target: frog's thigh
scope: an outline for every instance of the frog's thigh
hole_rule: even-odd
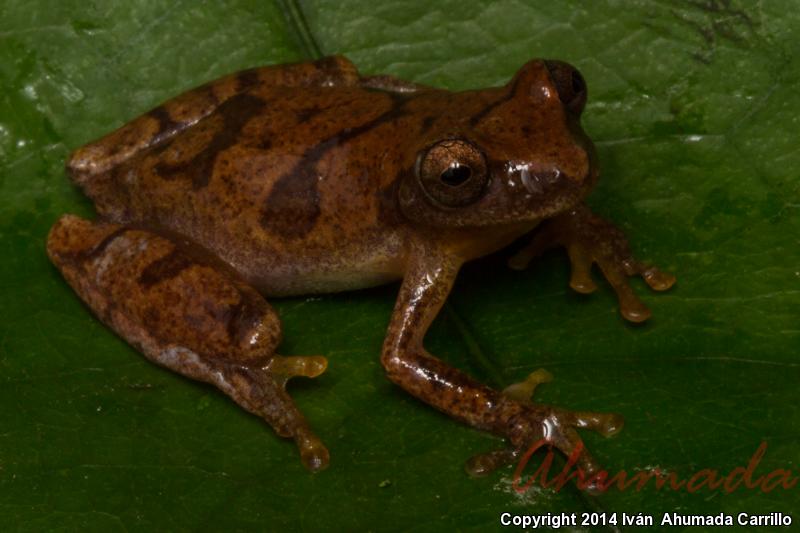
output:
[[[78,294],[101,319],[151,360],[189,377],[214,384],[247,410],[265,419],[279,435],[294,438],[300,449],[303,462],[314,471],[327,465],[328,453],[285,391],[286,380],[297,375],[315,377],[324,371],[327,361],[322,357],[283,357],[274,353],[281,340],[280,322],[275,312],[255,290],[225,271],[193,257],[170,240],[154,233],[113,224],[91,222],[66,214],[55,224],[48,237],[47,250],[51,259]]]

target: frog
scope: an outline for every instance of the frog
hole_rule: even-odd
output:
[[[637,323],[651,315],[628,283],[638,275],[655,291],[670,289],[676,278],[635,258],[622,231],[587,208],[585,200],[599,178],[597,151],[579,122],[587,100],[587,85],[579,70],[564,61],[535,59],[525,63],[505,85],[457,92],[410,82],[388,75],[362,75],[345,56],[332,56],[313,61],[258,67],[234,73],[184,92],[70,154],[65,168],[72,181],[93,203],[98,214],[93,221],[65,213],[51,227],[45,247],[49,258],[92,313],[149,360],[189,378],[209,383],[271,426],[277,435],[295,441],[303,465],[313,473],[329,466],[330,453],[285,389],[288,379],[318,377],[329,365],[324,355],[280,355],[281,321],[267,299],[333,293],[399,282],[399,290],[379,356],[388,380],[418,399],[460,422],[505,438],[507,447],[471,458],[467,471],[480,476],[511,460],[540,440],[569,456],[584,446],[577,429],[590,429],[609,437],[623,426],[620,414],[569,410],[532,401],[533,390],[552,376],[540,371],[503,390],[489,387],[427,352],[425,334],[443,306],[462,264],[516,245],[508,266],[521,271],[548,248],[566,248],[571,266],[570,287],[583,294],[596,290],[591,271],[596,265],[616,293],[622,317]],[[597,471],[597,461],[586,451],[578,460],[585,472]]]

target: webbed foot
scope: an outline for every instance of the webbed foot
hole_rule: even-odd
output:
[[[589,479],[600,467],[586,450],[576,429],[589,429],[595,431],[605,437],[613,436],[623,428],[624,419],[618,414],[577,411],[571,411],[532,403],[532,396],[537,386],[552,380],[552,375],[544,369],[539,369],[528,376],[523,382],[514,384],[506,388],[503,393],[525,407],[523,415],[514,420],[508,436],[510,443],[509,447],[476,455],[466,463],[465,468],[468,474],[474,477],[484,476],[503,466],[519,461],[532,447],[542,443],[555,447],[569,458],[575,453],[578,467],[582,470],[584,479]]]
[[[551,247],[562,246],[567,249],[572,267],[570,285],[575,291],[585,294],[591,293],[597,288],[591,276],[591,266],[596,263],[617,295],[622,316],[633,323],[643,322],[651,316],[651,312],[632,290],[627,277],[640,275],[652,290],[661,291],[669,289],[676,281],[674,276],[638,261],[633,257],[626,237],[617,227],[594,214],[583,204],[572,210],[547,221],[536,232],[530,243],[509,259],[508,263],[511,268],[518,270],[526,268],[532,259]]]
[[[328,450],[312,430],[287,393],[285,387],[289,379],[296,377],[314,378],[324,373],[327,367],[327,359],[322,356],[289,356],[273,355],[265,364],[255,363],[236,363],[221,371],[236,392],[228,393],[243,407],[269,421],[278,435],[292,438],[297,445],[303,465],[309,470],[315,472],[326,468],[329,464],[330,458]],[[223,368],[228,365],[219,365]]]

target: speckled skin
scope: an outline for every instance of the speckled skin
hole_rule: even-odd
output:
[[[280,435],[295,438],[305,465],[314,471],[328,465],[328,453],[284,391],[285,380],[297,375],[314,377],[326,369],[323,357],[283,357],[275,354],[281,338],[279,319],[262,297],[341,291],[403,279],[380,359],[390,379],[415,396],[459,420],[507,437],[513,449],[522,449],[544,436],[568,454],[580,441],[573,427],[589,427],[610,435],[622,425],[617,416],[561,411],[487,388],[425,352],[422,338],[445,300],[461,264],[506,246],[546,221],[510,265],[520,268],[547,246],[566,245],[573,263],[573,287],[586,293],[594,287],[587,273],[596,261],[619,295],[624,317],[643,321],[648,312],[628,288],[627,276],[640,273],[654,289],[667,289],[675,279],[634,261],[620,232],[588,211],[581,202],[598,177],[593,145],[580,128],[579,117],[587,94],[579,73],[564,63],[538,60],[526,64],[505,87],[455,93],[416,85],[387,76],[361,77],[347,59],[333,56],[316,62],[253,69],[228,76],[175,98],[103,138],[74,152],[67,165],[71,177],[96,204],[100,220],[92,223],[67,214],[54,225],[48,240],[48,254],[92,311],[153,361],[194,378],[213,383],[246,409],[266,419]],[[491,460],[473,462],[474,470],[486,470]],[[594,462],[585,454],[581,464],[591,471]]]

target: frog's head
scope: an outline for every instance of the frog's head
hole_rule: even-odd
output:
[[[438,226],[456,227],[485,226],[522,222],[533,222],[548,218],[571,208],[589,192],[598,176],[594,146],[580,126],[580,116],[586,101],[586,85],[580,73],[568,64],[558,61],[534,60],[523,66],[506,86],[496,89],[452,94],[442,112],[428,132],[419,140],[413,170],[406,173],[400,183],[399,198],[402,211],[411,219]]]

